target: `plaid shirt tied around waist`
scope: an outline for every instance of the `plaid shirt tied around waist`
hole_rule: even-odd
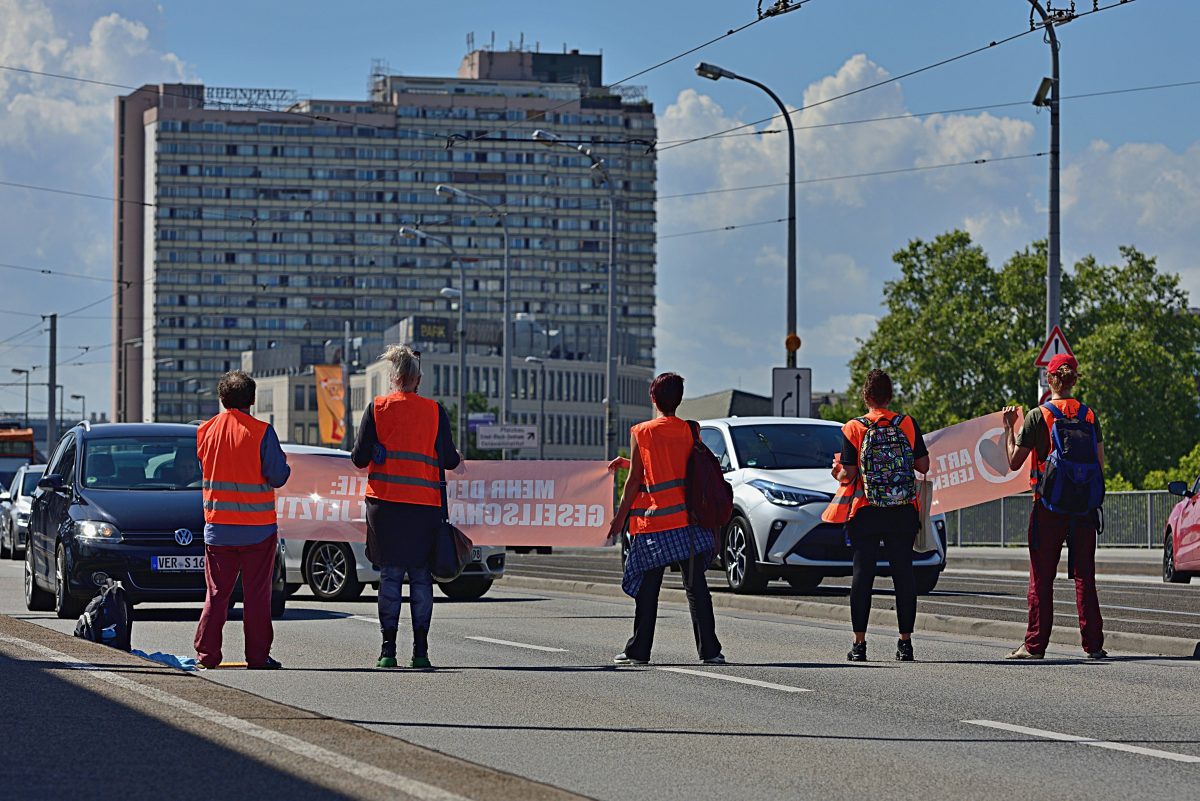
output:
[[[657,532],[640,534],[631,538],[630,550],[626,561],[621,589],[629,596],[636,597],[641,586],[646,571],[689,560],[695,555],[704,554],[704,565],[711,561],[717,550],[716,541],[713,532],[695,525],[688,526]]]

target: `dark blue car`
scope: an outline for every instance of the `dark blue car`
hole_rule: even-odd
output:
[[[205,598],[202,490],[201,472],[196,452],[196,425],[150,423],[80,424],[68,431],[55,448],[31,505],[25,568],[25,599],[28,610],[54,610],[60,618],[74,618],[109,578],[122,582],[131,601],[199,601]],[[276,618],[283,614],[285,599],[282,558],[278,559],[271,611]]]

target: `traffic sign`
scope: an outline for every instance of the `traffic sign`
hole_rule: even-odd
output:
[[[490,412],[468,412],[468,430],[474,432],[480,425],[491,425],[496,423],[496,413]]]
[[[773,416],[794,417],[811,417],[812,381],[812,368],[774,368],[772,374],[772,412]]]
[[[1056,325],[1052,330],[1036,359],[1034,363],[1036,367],[1047,367],[1054,356],[1064,353],[1073,357],[1073,352],[1065,336],[1060,327]]]
[[[476,430],[476,447],[481,450],[535,448],[539,445],[538,428],[534,425],[479,425]]]

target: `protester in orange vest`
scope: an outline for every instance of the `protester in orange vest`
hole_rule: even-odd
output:
[[[629,459],[615,459],[610,465],[611,471],[626,466],[629,470],[618,510],[610,526],[609,539],[616,542],[628,520],[632,543],[626,563],[622,588],[635,599],[634,632],[623,651],[613,659],[617,665],[646,664],[650,660],[661,584],[667,564],[680,563],[692,619],[697,651],[702,664],[725,664],[725,659],[715,631],[715,617],[705,572],[716,550],[715,532],[690,524],[685,489],[688,462],[696,437],[690,424],[674,415],[683,397],[684,378],[671,372],[657,376],[650,385],[650,396],[656,410],[655,419],[632,427]]]
[[[892,381],[886,372],[876,369],[868,372],[861,394],[869,413],[843,425],[843,449],[833,466],[833,476],[841,485],[823,518],[831,522],[845,522],[853,551],[853,574],[851,592],[851,612],[854,641],[846,657],[851,661],[866,661],[866,637],[880,541],[884,544],[894,584],[899,635],[895,657],[900,661],[914,661],[911,638],[916,616],[916,587],[913,566],[913,543],[920,525],[915,473],[927,473],[930,459],[920,430],[912,418],[888,410],[893,394]]]
[[[272,426],[249,415],[249,408],[254,404],[256,387],[253,378],[238,369],[224,374],[217,388],[223,411],[199,427],[197,434],[197,454],[201,464],[205,529],[205,551],[206,599],[194,640],[200,667],[213,668],[221,663],[222,630],[238,576],[242,577],[245,656],[249,669],[278,669],[282,665],[270,656],[273,634],[271,619],[271,596],[277,548],[277,531],[274,489],[284,486],[291,472]]]
[[[1042,659],[1049,643],[1054,617],[1053,586],[1064,543],[1069,541],[1069,560],[1073,568],[1082,646],[1089,658],[1105,659],[1103,624],[1095,578],[1095,552],[1099,519],[1095,512],[1078,517],[1053,511],[1041,502],[1039,491],[1045,469],[1053,449],[1054,414],[1043,407],[1034,408],[1025,416],[1020,432],[1013,432],[1021,407],[1010,406],[1003,409],[1007,456],[1011,470],[1018,470],[1031,457],[1030,484],[1034,498],[1029,525],[1030,575],[1028,595],[1028,625],[1024,643],[1009,654],[1008,659]],[[1078,363],[1072,355],[1058,354],[1050,362],[1046,372],[1052,396],[1047,405],[1053,407],[1068,420],[1077,420],[1084,406],[1071,396],[1078,379]],[[1096,459],[1102,471],[1104,459],[1103,444],[1099,421],[1091,410],[1087,409],[1083,419],[1094,434]]]
[[[447,414],[440,404],[417,394],[421,380],[420,353],[406,346],[393,345],[380,358],[390,363],[393,393],[375,398],[362,414],[351,461],[359,468],[369,468],[366,491],[367,557],[379,568],[378,613],[383,641],[376,667],[396,667],[396,641],[405,575],[409,580],[413,637],[411,668],[429,668],[428,639],[433,607],[433,582],[430,563],[436,535],[444,519],[444,469],[464,470],[462,459],[454,444]]]

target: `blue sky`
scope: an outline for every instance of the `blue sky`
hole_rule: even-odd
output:
[[[372,58],[384,58],[400,74],[453,75],[472,31],[477,45],[516,43],[605,53],[605,81],[613,82],[754,19],[756,0],[499,2],[191,2],[0,0],[0,63],[132,85],[185,78],[216,85],[291,88],[314,97],[361,98]],[[1045,232],[1045,158],[1030,158],[876,178],[813,183],[799,191],[802,364],[813,366],[816,389],[845,388],[847,359],[879,313],[880,286],[895,274],[889,255],[910,240],[965,226],[998,262]],[[743,83],[701,81],[691,70],[697,60],[711,61],[769,84],[794,108],[970,50],[1028,29],[1028,4],[1018,0],[812,0],[799,11],[767,21],[630,82],[646,87],[660,117],[660,139],[680,139],[773,114],[769,98]],[[1089,253],[1111,261],[1121,244],[1135,244],[1181,275],[1192,294],[1200,293],[1200,148],[1196,136],[1200,86],[1068,101],[1063,104],[1064,261]],[[1027,103],[1049,66],[1049,48],[1033,33],[961,61],[795,115],[798,127],[1011,102],[1021,105],[888,122],[801,130],[797,154],[803,179],[1035,154],[1046,149],[1048,117]],[[767,393],[770,367],[782,360],[784,225],[764,225],[715,234],[664,239],[659,246],[659,368],[677,370],[689,377],[689,395],[734,386]],[[0,72],[0,179],[111,194],[112,89]],[[1200,4],[1183,0],[1138,0],[1065,26],[1061,31],[1064,95],[1200,80],[1192,35],[1200,26]],[[105,277],[111,272],[111,208],[106,202],[0,187],[3,262]],[[733,137],[662,152],[658,189],[662,195],[785,181],[786,152],[781,136]],[[13,368],[46,362],[34,314],[77,309],[111,291],[101,282],[0,270],[0,385]],[[110,305],[103,302],[63,320],[60,334],[67,392],[85,394],[93,411],[110,404]],[[785,193],[777,189],[661,200],[660,235],[784,217]],[[24,392],[18,387],[0,386],[0,410],[19,411]]]

